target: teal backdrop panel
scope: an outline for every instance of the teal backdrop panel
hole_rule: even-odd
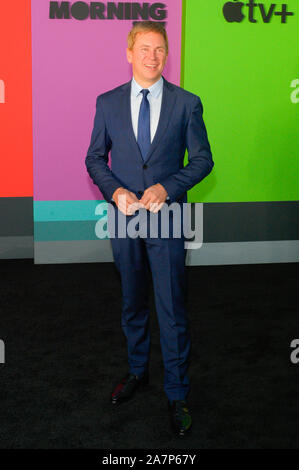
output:
[[[262,3],[223,2],[218,0],[185,0],[184,5],[182,72],[182,87],[199,95],[203,102],[204,116],[215,164],[212,173],[189,192],[189,202],[238,202],[261,201],[293,201],[299,199],[298,171],[299,83],[299,49],[298,45],[299,17],[299,0],[290,0],[283,4],[266,1]]]

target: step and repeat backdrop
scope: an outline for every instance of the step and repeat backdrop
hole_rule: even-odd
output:
[[[299,5],[297,0],[290,0],[286,3],[261,3],[232,1],[172,0],[161,2],[78,2],[39,0],[21,0],[16,15],[7,1],[1,6],[0,25],[0,206],[0,258],[32,257],[36,263],[51,263],[113,261],[109,238],[99,238],[100,228],[105,224],[107,203],[86,172],[85,159],[93,124],[96,96],[131,79],[131,68],[126,59],[126,37],[134,21],[151,20],[164,22],[168,33],[170,46],[169,56],[164,73],[166,79],[200,96],[203,104],[204,118],[215,164],[212,173],[188,192],[188,201],[194,204],[192,213],[201,215],[193,220],[201,226],[202,241],[196,247],[189,244],[188,263],[197,265],[299,261],[298,185],[299,153],[298,149],[299,55],[298,41]]]

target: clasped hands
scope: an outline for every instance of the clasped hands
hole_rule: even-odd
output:
[[[140,208],[144,208],[149,210],[154,213],[156,213],[160,210],[164,203],[167,197],[167,192],[163,186],[159,183],[149,187],[145,190],[141,199],[138,199],[136,195],[130,191],[122,187],[118,188],[113,194],[113,198],[119,210],[125,215],[132,215]]]

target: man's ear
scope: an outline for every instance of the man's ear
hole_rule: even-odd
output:
[[[126,51],[127,59],[129,63],[132,63],[132,50],[131,50],[127,48]]]

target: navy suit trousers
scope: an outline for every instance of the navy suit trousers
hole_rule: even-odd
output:
[[[184,245],[185,240],[183,232],[179,238],[172,237],[172,218],[170,214],[170,238],[163,238],[159,232],[157,238],[153,237],[147,232],[134,238],[127,236],[123,238],[118,236],[119,215],[127,225],[136,215],[124,217],[113,203],[108,211],[108,225],[113,220],[116,234],[114,238],[110,236],[115,264],[121,276],[122,292],[123,297],[122,308],[121,325],[127,341],[129,369],[131,373],[142,375],[149,369],[150,341],[148,295],[149,287],[149,271],[152,274],[155,302],[160,332],[160,341],[164,366],[164,391],[170,400],[186,399],[189,392],[189,382],[188,373],[190,349],[191,347],[189,321],[185,305],[186,297],[186,270],[185,266],[186,252]],[[161,225],[161,211],[153,215],[159,229]],[[150,212],[142,209],[146,215],[147,227],[149,227]],[[142,222],[137,226],[140,230]]]

